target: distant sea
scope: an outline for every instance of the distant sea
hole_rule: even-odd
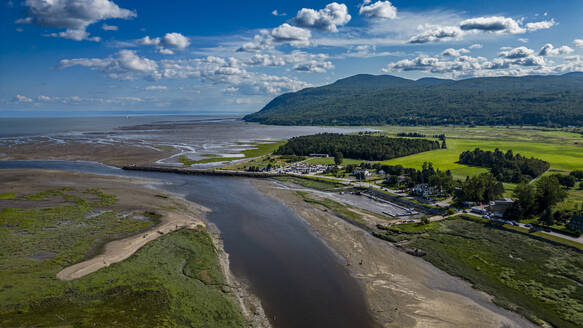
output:
[[[52,117],[48,118],[32,117],[4,118],[0,117],[0,138],[32,136],[46,136],[58,134],[63,134],[112,131],[118,128],[123,127],[170,121],[174,122],[231,118],[238,118],[242,116],[238,115],[216,115],[202,114],[200,115],[131,115],[79,117]]]
[[[129,145],[160,150],[159,146],[175,148],[174,154],[167,158],[161,159],[156,163],[175,165],[180,164],[179,159],[183,156],[193,160],[200,160],[210,156],[228,158],[244,157],[242,151],[256,147],[257,142],[275,141],[303,135],[327,132],[346,133],[362,131],[362,128],[342,128],[307,126],[274,126],[243,122],[239,114],[222,114],[216,115],[200,114],[198,115],[140,115],[89,117],[65,117],[43,118],[34,117],[22,118],[0,118],[0,144],[9,145],[42,142],[49,142],[63,144],[74,142],[89,144]],[[196,164],[198,167],[213,167],[225,164],[217,161],[212,163]]]

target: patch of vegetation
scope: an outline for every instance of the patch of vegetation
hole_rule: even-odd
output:
[[[308,188],[325,191],[334,191],[340,188],[345,188],[346,186],[335,181],[319,177],[303,177],[301,178],[297,177],[286,176],[280,177],[273,178],[280,181],[288,182],[288,181],[302,186]]]
[[[0,199],[7,200],[16,199],[17,196],[16,193],[0,193]]]
[[[259,169],[266,168],[274,168],[286,166],[292,163],[304,160],[306,158],[302,156],[290,155],[272,155],[272,154],[258,157],[244,162],[226,166],[221,168],[229,170],[233,169],[236,170],[247,170],[252,167],[259,168]]]
[[[355,222],[360,224],[364,224],[365,222],[361,215],[352,210],[350,205],[343,204],[326,198],[319,198],[317,199],[310,196],[308,192],[296,191],[297,194],[306,202],[313,204],[320,205],[326,208],[331,210],[338,216],[346,220]]]
[[[466,151],[461,153],[459,157],[459,162],[463,164],[490,168],[491,172],[500,181],[516,183],[527,182],[541,175],[550,168],[550,163],[533,157],[529,158],[524,157],[519,154],[514,155],[511,149],[504,153],[498,149],[491,151],[484,151],[477,148],[472,151]]]
[[[68,204],[61,206],[27,209],[7,208],[0,210],[0,238],[2,242],[0,257],[0,321],[1,327],[31,326],[152,327],[190,326],[195,327],[239,327],[247,325],[236,304],[222,294],[221,287],[225,283],[211,238],[205,230],[181,230],[161,237],[143,247],[127,260],[109,266],[82,278],[68,282],[56,279],[56,274],[64,268],[96,254],[101,246],[110,240],[125,237],[159,222],[160,216],[153,212],[140,213],[140,217],[119,212],[111,207],[116,201],[116,197],[92,188],[83,192],[68,189],[39,193],[22,198],[34,202],[51,197],[62,197]]]
[[[290,139],[286,144],[279,147],[273,154],[286,155],[293,155],[308,156],[311,154],[326,154],[333,156],[339,153],[348,158],[377,161],[390,159],[441,148],[439,142],[425,139],[395,138],[365,134],[359,135],[350,135],[331,133],[323,133],[314,135],[295,137]]]
[[[168,152],[172,152],[176,149],[174,147],[170,146],[161,145],[158,145],[154,146],[154,147],[162,151]]]
[[[285,140],[273,142],[274,141],[257,142],[253,143],[253,148],[242,151],[243,157],[228,157],[216,156],[212,154],[203,154],[202,156],[207,158],[196,160],[192,160],[185,156],[181,156],[178,158],[181,163],[186,166],[190,166],[194,164],[201,164],[219,162],[227,162],[260,156],[271,153],[286,142]]]
[[[534,239],[524,235],[502,230],[489,223],[485,223],[480,219],[473,221],[458,219],[451,219],[437,222],[433,228],[425,230],[423,234],[417,234],[417,226],[401,225],[399,235],[413,241],[407,246],[421,249],[428,254],[423,258],[445,271],[468,280],[477,288],[493,295],[496,303],[524,315],[535,322],[546,321],[556,327],[580,327],[583,323],[583,255],[573,250]],[[379,235],[398,235],[388,230]]]

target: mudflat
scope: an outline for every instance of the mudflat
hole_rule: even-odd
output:
[[[139,165],[150,164],[158,160],[171,156],[175,152],[164,149],[157,149],[153,147],[140,146],[133,144],[124,144],[120,143],[112,144],[88,143],[69,141],[61,143],[42,137],[32,138],[30,142],[8,145],[4,145],[0,144],[0,160],[36,160],[40,159],[65,160],[79,160],[100,162],[105,164],[119,167],[132,164]]]

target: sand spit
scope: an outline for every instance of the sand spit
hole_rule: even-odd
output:
[[[104,252],[90,259],[68,267],[60,271],[56,276],[58,279],[68,281],[80,278],[112,264],[125,260],[146,244],[168,233],[184,228],[194,229],[198,226],[206,226],[202,220],[187,213],[166,212],[162,214],[161,223],[144,232],[122,239],[113,241],[105,245]],[[209,211],[199,206],[191,211],[202,213]]]
[[[388,243],[373,237],[365,231],[337,217],[329,212],[304,202],[294,191],[283,189],[272,181],[264,180],[254,180],[255,186],[264,193],[283,202],[311,224],[314,231],[348,264],[347,269],[363,286],[373,318],[383,327],[532,327],[530,322],[516,314],[497,307],[491,301],[491,297],[485,293],[472,289],[468,283],[460,279],[449,275],[420,258],[409,255],[393,247]]]

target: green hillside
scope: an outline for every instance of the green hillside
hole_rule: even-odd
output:
[[[245,116],[244,121],[283,125],[432,125],[457,124],[494,125],[574,126],[583,126],[583,73],[570,73],[558,76],[539,76],[475,78],[455,81],[445,79],[425,78],[415,81],[387,75],[355,75],[325,86],[305,89],[297,92],[280,95],[267,104],[261,111]]]

